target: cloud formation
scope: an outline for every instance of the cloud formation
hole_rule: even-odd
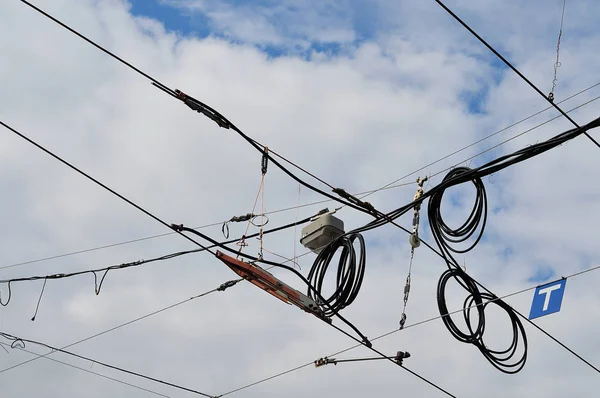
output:
[[[212,105],[254,138],[297,162],[328,182],[352,192],[375,189],[547,106],[544,101],[498,63],[432,2],[378,2],[369,15],[380,26],[367,34],[357,17],[362,8],[344,3],[237,3],[179,2],[209,16],[214,34],[204,38],[178,35],[165,29],[159,18],[133,16],[126,1],[56,0],[40,6],[157,78]],[[0,39],[4,53],[0,68],[0,118],[168,222],[196,225],[215,223],[251,210],[260,180],[260,155],[239,138],[157,90],[145,80],[14,0],[0,4]],[[352,346],[351,340],[293,307],[288,307],[244,282],[229,290],[203,297],[71,348],[75,352],[213,394],[222,393]],[[463,258],[469,273],[501,296],[533,285],[529,279],[549,270],[559,277],[599,264],[600,250],[594,240],[600,189],[594,184],[600,157],[588,140],[581,138],[486,180],[491,211],[485,241]],[[169,231],[5,130],[0,137],[0,217],[6,226],[0,238],[3,265]],[[141,268],[109,273],[101,294],[94,296],[92,276],[48,282],[36,322],[30,322],[42,283],[13,284],[11,303],[0,310],[0,330],[62,346],[213,288],[236,276],[211,255],[197,254]],[[406,365],[458,396],[587,395],[599,386],[594,372],[532,327],[526,326],[530,343],[529,362],[519,375],[507,377],[494,370],[474,347],[455,342],[438,319],[376,341],[375,346],[386,354],[407,349],[412,355]],[[545,91],[550,83],[560,3],[555,10],[541,2],[485,2],[451,4]],[[349,397],[399,394],[437,397],[441,393],[392,365],[380,362],[319,368],[308,367],[235,394],[252,397],[301,396],[322,392]],[[368,269],[359,299],[344,312],[369,338],[397,328],[409,257],[407,236],[388,226],[367,235]],[[50,397],[125,395],[139,398],[149,394],[41,359],[2,374],[3,396],[40,395]],[[561,313],[535,321],[594,364],[600,360],[594,333],[599,298],[593,287],[600,276],[592,273],[569,280]],[[597,14],[592,1],[568,5],[557,100],[597,83],[598,54],[592,50],[600,32],[590,20]],[[2,278],[94,268],[194,248],[176,235],[163,238],[2,270]],[[424,248],[417,249],[407,325],[436,316],[435,289],[444,264]],[[266,211],[293,206],[298,202],[298,185],[271,165],[266,180]],[[548,111],[418,173],[436,173],[556,115]],[[560,118],[471,161],[472,165],[549,137],[571,126]],[[415,185],[376,193],[368,200],[383,211],[411,201]],[[288,257],[303,252],[291,230],[265,240],[266,248]],[[489,313],[489,345],[502,346],[510,335],[504,314]],[[443,207],[454,226],[467,216],[471,191],[466,187],[457,189],[458,204]],[[90,369],[177,397],[179,391],[94,366]],[[16,349],[0,356],[2,369],[32,357]],[[275,57],[266,46],[286,44],[310,50],[311,57],[291,51]],[[573,112],[575,120],[585,122],[597,116],[597,102]],[[565,102],[567,110],[600,95],[596,88]],[[339,214],[350,229],[367,218],[344,208]],[[506,300],[527,315],[532,292]],[[270,225],[281,225],[297,219],[295,210],[272,215]],[[450,292],[449,308],[459,308],[465,296],[457,289]],[[298,218],[312,215],[329,203],[299,209]],[[299,289],[305,290],[293,276],[278,270],[275,274]],[[321,51],[315,42],[345,46],[343,51]],[[90,364],[57,354],[51,356],[89,369]],[[322,199],[302,188],[300,203]],[[338,357],[371,356],[361,347]],[[303,273],[309,272],[313,254],[301,259]],[[244,225],[232,225],[232,236],[243,234]],[[220,225],[204,230],[220,238]],[[43,349],[28,344],[28,349],[45,354]],[[424,214],[421,229],[429,237]],[[257,242],[251,242],[249,253],[257,251]],[[409,226],[410,216],[399,220]]]

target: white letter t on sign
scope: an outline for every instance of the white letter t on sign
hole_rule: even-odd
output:
[[[543,307],[543,311],[547,311],[552,291],[562,288],[560,284],[557,284],[552,286],[544,288],[539,290],[538,294],[544,294],[545,298]]]

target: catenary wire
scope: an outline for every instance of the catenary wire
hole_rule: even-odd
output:
[[[296,181],[316,192],[362,212],[376,216],[376,223],[378,218],[385,218],[387,222],[394,222],[382,213],[377,211],[371,206],[368,208],[366,204],[342,190],[333,189],[339,196],[347,199],[345,201],[319,189],[301,180],[286,169],[269,155],[264,149],[265,147],[260,145],[254,140],[249,137],[219,113],[207,105],[177,90],[172,90],[162,84],[155,79],[144,73],[141,74],[153,81],[154,85],[172,96],[181,100],[187,105],[194,110],[202,113],[214,121],[221,127],[234,130],[243,138],[259,151],[264,154],[283,171]],[[543,93],[529,81],[515,68],[479,36],[466,24],[440,1],[436,1],[462,24],[483,43],[532,86],[537,91],[543,96]],[[80,37],[97,47],[102,48],[100,46],[76,31],[25,0],[21,1],[45,16],[51,19],[70,31],[75,33]],[[105,49],[101,49],[107,54],[123,63],[137,72],[141,71]],[[551,102],[551,104],[578,128],[580,128],[564,111],[555,104]],[[584,130],[580,130],[584,133],[593,140]]]
[[[402,180],[467,149],[479,143],[546,111],[552,109],[552,107],[548,107],[527,117],[458,150],[412,172],[407,174],[380,188],[354,194],[362,199],[372,194],[385,190],[393,189],[410,185],[414,185],[414,182],[399,184],[395,184]],[[129,240],[61,254],[1,266],[0,270],[66,257],[143,241],[176,234],[176,232],[168,232],[155,235]],[[452,166],[439,171],[429,176],[431,178],[441,174],[463,163],[471,160],[503,145],[517,138],[563,116],[559,115],[536,125],[528,129],[478,153]],[[265,215],[270,215],[320,204],[331,202],[330,198],[318,201],[308,203],[284,208],[265,213]],[[585,92],[600,85],[599,82],[570,96],[559,103],[564,102]],[[567,111],[569,113],[600,99],[600,95],[593,98]],[[220,225],[223,222],[217,222],[196,227],[193,229],[202,229]]]
[[[124,385],[155,395],[167,398],[172,398],[169,396],[137,385],[117,379],[79,366],[66,362],[45,356],[42,356],[34,352],[20,347],[16,347],[21,351],[44,358],[55,363],[61,364],[105,379]],[[1,345],[8,347],[10,347],[10,345],[3,342],[0,342]]]
[[[1,125],[16,135],[47,154],[96,184],[140,211],[170,229],[170,225],[152,213],[117,192],[98,180],[62,158],[31,139],[12,127],[0,120],[0,125]],[[207,248],[202,244],[184,234],[180,234],[186,239],[200,247],[214,254],[211,250]]]
[[[11,346],[13,348],[22,344],[28,343],[45,347],[53,351],[55,351],[99,365],[111,369],[138,377],[181,390],[203,396],[208,398],[212,398],[215,396],[204,393],[197,390],[173,383],[165,381],[133,371],[93,359],[73,352],[58,348],[42,342],[30,339],[23,338],[12,335],[5,332],[0,332],[0,337],[2,337],[9,341],[12,341]]]
[[[19,0],[24,4],[28,6],[47,18],[51,20],[105,53],[151,81],[153,85],[169,95],[181,101],[193,110],[201,113],[217,123],[220,127],[234,131],[282,171],[291,178],[309,189],[333,200],[367,214],[373,215],[373,212],[356,202],[356,198],[345,196],[335,196],[312,185],[299,178],[271,156],[265,149],[266,147],[247,135],[231,122],[216,110],[204,103],[178,90],[173,90],[148,74],[143,72],[138,68],[75,30],[51,15],[26,0]],[[338,193],[331,184],[325,183],[328,187],[332,188],[335,193]],[[287,159],[285,160],[291,164],[294,164]],[[317,179],[321,182],[325,181]]]
[[[252,139],[247,136],[230,122],[217,112],[211,108],[192,98],[186,96],[185,99],[191,99],[192,106],[185,100],[186,104],[196,110],[208,116],[219,124],[219,126],[232,129],[238,133],[258,150],[262,152],[263,151]],[[373,211],[366,210],[364,206],[357,205],[357,200],[353,201],[349,199],[355,199],[348,196],[349,195],[339,195],[351,201],[345,202],[337,198],[306,183],[299,179],[274,160],[270,159],[276,164],[287,174],[295,180],[315,191],[334,200],[369,214],[373,214]],[[535,89],[541,94],[543,95],[538,89],[513,67],[482,39],[454,14],[440,1],[435,0],[441,5],[466,27],[503,60],[511,67]],[[581,128],[557,106],[553,104],[555,108],[559,111],[578,128],[578,130],[586,135],[600,147],[600,145],[589,136],[586,131]],[[387,214],[385,217],[380,217],[379,212],[377,212],[376,220],[373,225],[377,224],[379,218],[384,218],[386,223],[389,222],[393,222]],[[173,95],[173,91],[159,86],[164,91]],[[176,91],[174,92],[179,96],[180,92]],[[32,5],[24,0],[21,1],[28,4]],[[199,243],[194,241],[196,243],[200,245]]]
[[[547,101],[568,120],[577,128],[580,129],[582,128],[556,104],[551,100],[536,86],[501,54],[466,23],[440,0],[433,0],[439,5],[474,36],[506,65],[511,69],[533,89]],[[600,144],[590,135],[586,131],[582,132],[600,149]]]
[[[398,182],[469,148],[479,143],[505,131],[536,116],[553,108],[554,107],[547,107],[502,129],[497,131],[443,157],[399,178],[380,188],[353,194],[363,199],[372,194],[382,191],[416,184],[414,182],[398,184]],[[0,267],[1,270],[56,259],[124,245],[143,241],[176,234],[176,232],[168,232],[159,234],[91,248],[20,262],[11,264]],[[563,116],[559,115],[536,125],[495,145],[464,160],[429,176],[431,178],[443,173],[463,163],[471,160],[513,140]],[[318,201],[308,203],[284,208],[265,213],[265,215],[270,215],[320,204],[331,202],[330,198]],[[600,85],[599,82],[575,93],[568,97],[558,103],[563,103]],[[599,95],[567,111],[569,113],[600,99]],[[193,229],[202,229],[220,225],[223,222],[217,222],[196,227]]]
[[[480,143],[537,116],[549,110],[553,109],[553,106],[549,106],[521,119],[478,140],[449,154],[442,157],[403,176],[385,185],[381,188],[364,193],[359,193],[355,195],[360,197],[361,200],[381,190],[387,189],[400,181],[443,161]],[[579,91],[564,99],[558,102],[559,105],[586,92],[600,85],[600,81],[584,89]],[[491,148],[493,148],[502,145],[511,140],[533,130],[538,128],[547,123],[561,117],[563,115],[560,115],[527,130],[523,133],[517,135]],[[579,108],[588,104],[593,101],[589,101],[567,111],[567,114]],[[466,160],[467,161],[477,157],[486,152],[481,152]],[[431,176],[443,173],[449,169],[445,169],[440,172]],[[598,99],[600,97],[596,97],[594,100]]]
[[[314,366],[314,361],[311,361],[304,364],[259,380],[239,387],[218,395],[218,397],[226,396],[249,388],[307,367]],[[371,341],[376,341],[405,330],[441,319],[445,316],[450,316],[456,314],[463,312],[465,308],[461,308],[450,312],[444,316],[439,315],[429,318],[407,325],[402,329],[397,328],[385,333],[372,338]],[[521,294],[536,289],[538,285],[521,289],[521,290],[494,298],[490,302],[500,300]],[[600,269],[600,265],[584,270],[563,277],[566,279],[572,278],[580,275]],[[348,352],[362,346],[362,344],[357,344],[328,355],[326,357],[331,357]],[[474,304],[469,308],[474,308],[478,305]],[[482,305],[487,303],[487,301],[481,304]]]
[[[244,279],[239,278],[239,279],[230,280],[222,283],[219,287],[178,302],[147,314],[97,333],[93,335],[77,341],[61,348],[65,349],[90,340],[134,323],[179,306],[194,300],[208,295],[218,291],[223,291],[235,285]],[[34,358],[6,368],[0,369],[0,374],[38,359],[39,358]],[[300,258],[312,253],[309,251],[297,256],[296,258]],[[40,356],[40,357],[52,354],[54,352],[51,352]],[[284,263],[291,261],[291,259],[283,262]],[[268,270],[273,267],[269,267],[265,269]]]

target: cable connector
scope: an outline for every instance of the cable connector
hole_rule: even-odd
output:
[[[403,359],[408,358],[411,356],[409,352],[398,351],[396,356],[394,359],[394,360],[398,365],[402,366],[403,364]]]
[[[320,358],[315,361],[314,360],[315,367],[320,367],[332,363],[336,365],[337,364],[335,358],[331,358],[331,359],[327,357],[322,357],[324,358]]]
[[[371,213],[376,213],[376,210],[373,205],[368,202],[364,202],[352,195],[346,192],[344,189],[340,188],[334,188],[332,191],[341,197],[359,206],[364,208],[370,212]]]
[[[231,280],[224,283],[220,285],[217,289],[217,291],[224,291],[228,288],[233,286],[237,284],[240,280],[239,279],[237,280]]]
[[[177,232],[182,232],[184,227],[183,224],[172,224],[171,223],[170,228]]]
[[[251,220],[251,219],[256,216],[252,213],[248,213],[245,215],[238,216],[234,216],[228,221],[231,222],[242,222]]]
[[[201,102],[177,89],[175,91],[176,97],[189,107],[191,109],[199,113],[201,113],[212,120],[216,123],[221,127],[226,129],[230,129],[230,123],[221,116]]]

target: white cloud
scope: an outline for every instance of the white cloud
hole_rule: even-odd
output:
[[[378,187],[545,106],[543,100],[511,74],[494,69],[484,51],[431,3],[403,2],[397,24],[391,25],[393,4],[382,2],[381,24],[388,30],[353,49],[309,60],[294,56],[271,58],[253,45],[291,40],[351,41],[356,33],[344,18],[327,22],[344,3],[312,9],[305,3],[296,4],[297,24],[276,30],[272,22],[292,12],[289,2],[280,7],[246,6],[235,10],[212,5],[208,11],[225,31],[243,12],[247,19],[230,32],[237,44],[216,37],[200,39],[166,33],[159,22],[130,16],[125,2],[55,1],[42,6],[159,79],[212,105],[252,136],[328,181],[353,192]],[[7,62],[0,62],[0,118],[170,223],[206,224],[250,211],[260,179],[260,155],[230,130],[225,130],[152,87],[148,82],[15,1],[0,4],[0,40]],[[285,306],[247,283],[215,293],[72,348],[76,352],[216,395],[347,347],[353,342],[295,308]],[[582,137],[545,155],[495,175],[487,184],[490,208],[501,206],[503,211],[490,215],[485,241],[465,257],[469,272],[500,295],[526,288],[539,263],[546,263],[560,276],[597,264],[600,254],[594,238],[600,192],[595,181],[599,150]],[[6,131],[0,137],[0,216],[5,227],[0,237],[3,264],[164,232],[165,228]],[[93,275],[48,283],[35,324],[30,321],[43,282],[14,284],[12,304],[0,310],[0,330],[56,344],[67,344],[209,289],[236,276],[217,260],[203,253],[141,268],[110,272],[100,295],[93,296]],[[494,370],[474,347],[456,342],[438,320],[402,331],[374,344],[386,354],[406,349],[413,355],[405,364],[460,397],[480,395],[495,397],[529,394],[552,397],[588,392],[598,387],[594,372],[528,325],[529,361],[522,373],[508,378]],[[461,2],[458,7],[493,41],[500,44],[535,83],[550,82],[556,15],[535,1],[522,6]],[[378,393],[441,397],[433,388],[386,363],[365,363],[304,369],[239,393],[249,396],[298,396],[318,392],[355,397]],[[407,236],[390,227],[368,233],[368,268],[361,296],[344,312],[369,338],[396,328],[408,263]],[[41,359],[1,375],[4,396],[41,395],[52,397],[124,395],[138,397],[146,394]],[[536,321],[593,363],[600,361],[594,335],[598,297],[592,288],[600,276],[594,273],[569,280],[562,313]],[[2,271],[2,277],[72,271],[136,260],[193,247],[175,235],[169,237]],[[600,58],[589,50],[600,34],[592,23],[578,30],[579,41],[565,33],[558,99],[594,83]],[[444,265],[423,247],[416,255],[407,324],[436,316],[435,289]],[[267,211],[296,204],[297,185],[271,165],[266,180]],[[549,117],[548,112],[427,170],[432,174]],[[413,186],[382,192],[368,199],[380,209],[392,209],[412,199]],[[502,151],[513,150],[570,128],[559,120],[507,144]],[[266,238],[265,247],[290,257],[293,251],[293,230]],[[505,343],[505,315],[490,314],[490,345]],[[484,114],[472,115],[463,93],[486,91]],[[177,391],[94,366],[94,370],[176,396]],[[592,1],[571,6],[568,23],[590,19]],[[1,368],[31,357],[13,350],[0,358]],[[349,229],[367,219],[344,208],[340,213]],[[506,300],[527,314],[532,292]],[[270,227],[294,221],[295,212],[272,215]],[[593,104],[572,115],[581,122],[597,117]],[[594,89],[568,103],[573,106],[599,95]],[[276,274],[299,289],[302,284],[283,270]],[[362,347],[339,357],[371,356]],[[311,215],[324,205],[300,209],[300,217]],[[302,189],[302,203],[320,198]],[[458,289],[451,296],[453,307],[463,302]],[[232,237],[243,233],[243,225],[232,225]],[[313,256],[301,260],[305,275]],[[205,230],[220,238],[219,226]],[[91,365],[60,356],[86,368]],[[459,212],[447,216],[458,223]],[[509,247],[513,255],[501,255]]]

